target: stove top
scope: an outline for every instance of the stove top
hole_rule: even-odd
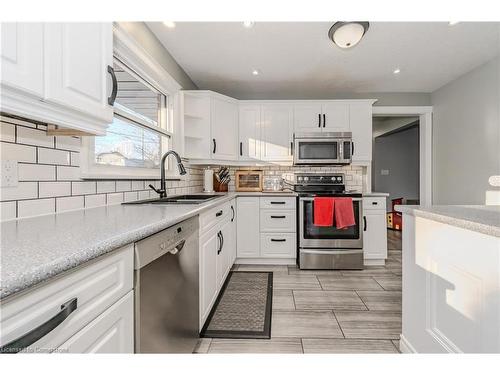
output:
[[[293,176],[293,180],[286,180],[287,184],[296,192],[300,195],[317,195],[340,196],[361,197],[361,194],[354,191],[346,191],[345,186],[345,175],[341,173],[295,173]]]

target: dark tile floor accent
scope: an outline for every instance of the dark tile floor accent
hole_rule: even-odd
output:
[[[366,267],[363,271],[302,271],[294,266],[262,266],[238,265],[234,269],[253,271],[272,271],[274,275],[272,334],[272,340],[247,340],[201,339],[195,352],[200,353],[397,353],[401,328],[401,232],[388,230],[388,258],[385,266]]]

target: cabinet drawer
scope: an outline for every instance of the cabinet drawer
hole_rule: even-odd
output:
[[[231,208],[232,202],[234,207],[234,200],[230,201],[226,202],[215,207],[204,213],[200,214],[199,218],[200,222],[200,234],[203,234],[210,230],[213,226],[220,222],[228,215],[234,215]],[[236,209],[236,207],[233,208]]]
[[[384,197],[364,197],[363,200],[363,210],[380,210],[385,211],[386,209],[386,198]]]
[[[57,348],[108,308],[133,288],[133,244],[123,248],[67,273],[43,285],[6,301],[1,304],[1,330],[0,345],[4,345],[43,325],[62,310],[62,305],[76,298],[76,308],[55,328],[29,347],[26,351],[51,351]]]
[[[65,353],[134,353],[134,313],[133,315],[134,304],[133,291],[129,291],[126,296],[123,297],[67,341],[62,346],[58,348],[58,352]]]
[[[295,197],[283,197],[278,196],[276,197],[260,197],[260,208],[269,209],[295,209],[295,205],[296,199]]]
[[[260,232],[295,232],[296,225],[295,218],[295,210],[282,210],[260,209]]]
[[[260,241],[261,241],[261,256],[271,258],[291,258],[296,256],[296,243],[295,238],[296,238],[294,233],[262,233]]]

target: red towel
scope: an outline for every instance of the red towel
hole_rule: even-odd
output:
[[[315,226],[333,226],[334,208],[334,198],[330,197],[314,197],[314,218],[313,222]]]
[[[342,197],[340,198],[335,198],[334,207],[336,228],[341,229],[356,225],[355,221],[352,198],[348,197]]]

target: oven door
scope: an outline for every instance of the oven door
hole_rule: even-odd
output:
[[[340,149],[341,145],[338,139],[324,138],[296,138],[294,141],[294,164],[297,165],[331,164],[341,164],[340,157]]]
[[[353,206],[356,225],[345,229],[338,229],[334,226],[326,227],[315,226],[313,220],[314,216],[313,197],[299,197],[299,247],[313,249],[332,249],[336,248],[341,249],[363,249],[363,236],[362,223],[363,219],[362,206],[362,202],[361,198],[353,198]]]

